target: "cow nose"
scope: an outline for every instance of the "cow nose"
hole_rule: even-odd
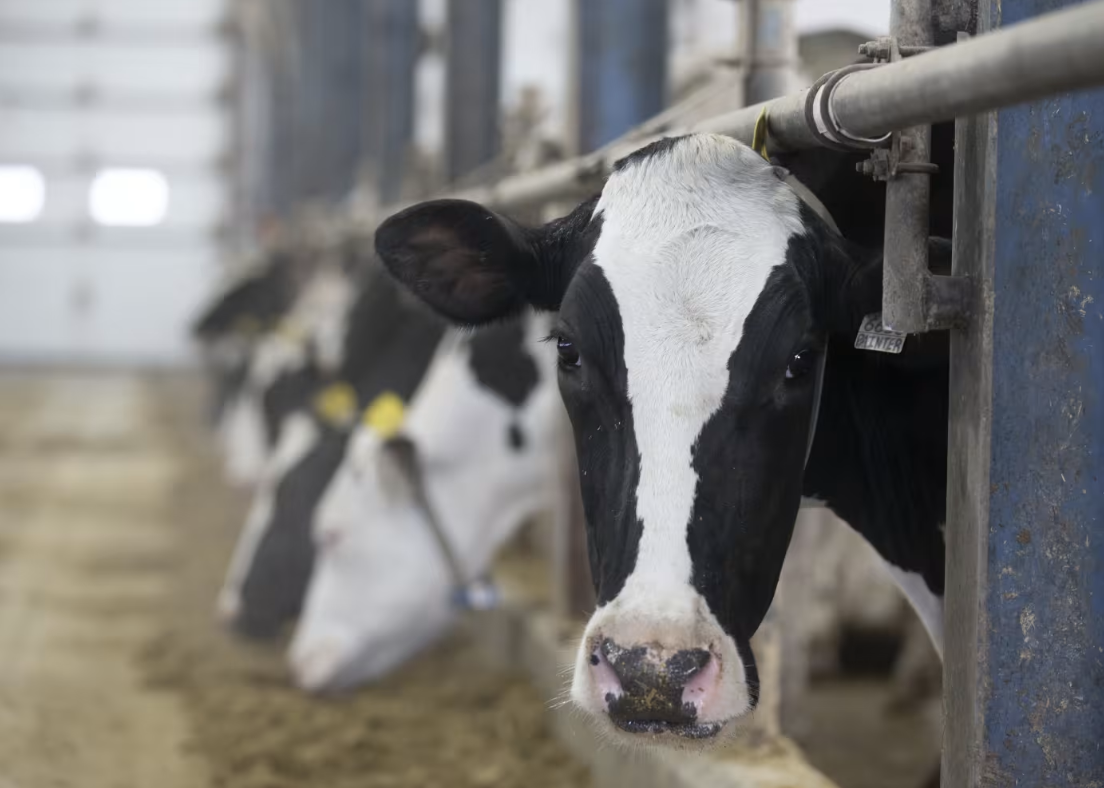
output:
[[[698,648],[680,650],[666,657],[655,647],[648,645],[622,647],[609,638],[602,639],[589,659],[595,680],[605,700],[609,716],[617,726],[630,733],[656,733],[675,732],[682,736],[705,737],[715,734],[719,725],[698,723],[698,714],[716,688],[719,677],[717,662],[709,650]]]
[[[336,688],[337,680],[347,660],[348,653],[344,642],[335,638],[327,638],[302,647],[293,648],[290,655],[290,665],[295,683],[302,690],[312,693],[320,693]]]

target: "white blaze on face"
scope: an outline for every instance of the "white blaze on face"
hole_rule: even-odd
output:
[[[219,430],[227,477],[234,486],[250,487],[256,483],[262,472],[267,453],[263,415],[255,395],[244,386],[231,400],[224,414]]]
[[[237,541],[225,579],[217,600],[217,616],[223,623],[230,624],[238,615],[241,608],[241,591],[257,550],[272,520],[275,498],[279,483],[289,470],[297,465],[317,443],[319,432],[312,418],[304,413],[293,413],[286,420],[275,450],[266,462],[245,523]]]
[[[586,661],[595,635],[611,637],[624,647],[651,641],[669,648],[713,648],[715,655],[724,640],[722,662],[739,662],[734,648],[691,583],[692,567],[686,536],[698,478],[692,466],[692,448],[707,420],[720,408],[729,380],[728,363],[741,338],[743,325],[774,268],[784,263],[790,238],[803,230],[797,198],[756,153],[728,138],[702,135],[678,141],[669,150],[627,166],[609,178],[596,209],[603,222],[592,258],[611,286],[624,334],[624,357],[640,470],[635,509],[643,527],[635,567],[617,598],[597,612],[589,624],[576,668],[573,697],[585,710],[603,711],[605,701],[592,688]],[[740,704],[735,689],[717,714]]]
[[[297,302],[294,317],[305,329],[316,349],[318,362],[324,371],[333,372],[341,364],[348,314],[356,292],[348,276],[333,265],[325,265],[310,280],[301,297]]]
[[[361,425],[351,439],[346,458],[320,504],[314,526],[318,552],[305,606],[288,656],[298,684],[308,690],[338,689],[377,678],[444,633],[457,615],[451,603],[455,584],[423,510],[415,503],[410,488],[375,433]],[[426,491],[441,526],[468,579],[474,579],[487,569],[497,549],[525,519],[552,505],[555,458],[553,449],[554,419],[561,405],[551,380],[552,359],[538,358],[541,380],[523,408],[517,411],[476,383],[469,366],[467,350],[457,334],[447,335],[408,411],[402,433],[417,446]],[[507,432],[514,423],[526,437],[525,450],[519,453],[509,447]],[[539,350],[535,328],[528,345],[541,354],[552,349]]]

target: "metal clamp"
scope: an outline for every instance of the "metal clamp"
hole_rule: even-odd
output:
[[[836,88],[844,78],[855,72],[878,67],[877,63],[861,63],[850,65],[822,76],[807,93],[805,99],[805,120],[810,131],[825,148],[847,152],[869,150],[883,147],[890,141],[891,133],[878,138],[865,138],[847,132],[839,122],[833,110],[831,100]]]

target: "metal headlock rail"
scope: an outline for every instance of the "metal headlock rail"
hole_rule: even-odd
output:
[[[598,188],[617,159],[660,137],[696,132],[724,133],[751,145],[757,127],[765,123],[768,151],[793,151],[821,147],[872,152],[867,171],[888,181],[886,225],[893,238],[886,248],[883,318],[893,329],[910,333],[962,325],[967,321],[965,283],[927,271],[928,125],[1017,104],[1056,93],[1104,84],[1104,0],[1099,0],[1049,14],[969,40],[931,50],[930,30],[931,0],[900,0],[892,5],[891,37],[868,43],[863,52],[878,59],[831,72],[804,91],[684,125],[647,123],[600,150],[526,173],[509,176],[490,185],[458,191],[445,196],[479,202],[492,208],[513,210],[584,196]],[[382,218],[406,206],[397,203],[353,220],[353,232],[370,234]]]

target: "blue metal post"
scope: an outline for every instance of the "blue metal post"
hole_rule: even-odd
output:
[[[501,143],[499,119],[502,19],[501,0],[450,0],[447,19],[448,39],[446,84],[446,123],[445,146],[446,173],[450,182],[460,178],[494,159],[500,151]]]
[[[300,49],[294,107],[296,122],[294,161],[297,201],[304,198],[341,199],[354,183],[364,137],[361,125],[361,103],[364,91],[364,8],[361,0],[329,0],[320,3],[299,1],[298,7]]]
[[[418,54],[419,33],[418,22],[418,3],[407,0],[368,0],[368,90],[365,99],[365,124],[368,131],[368,151],[374,162],[379,196],[382,204],[388,204],[400,198],[413,130],[414,77]]]
[[[634,126],[657,114],[665,107],[666,97],[668,32],[668,0],[577,0],[576,9],[578,52],[578,140],[580,153],[589,152],[613,140]]]
[[[973,277],[978,290],[972,327],[952,339],[945,709],[944,786],[1104,786],[1104,91],[1096,90],[1035,102],[976,119],[960,119],[956,155],[955,272]],[[979,30],[1012,24],[1068,4],[1074,0],[981,0]]]

